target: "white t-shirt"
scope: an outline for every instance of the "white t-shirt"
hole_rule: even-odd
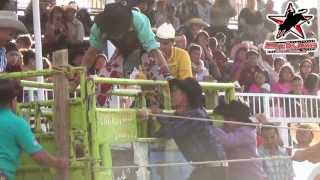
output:
[[[294,167],[295,176],[294,180],[309,180],[309,178],[314,170],[316,169],[316,167],[320,166],[320,163],[314,164],[308,161],[300,162],[293,161],[293,169]],[[293,155],[295,152],[299,149],[293,149]],[[320,168],[318,168],[319,170],[319,175],[320,173]]]

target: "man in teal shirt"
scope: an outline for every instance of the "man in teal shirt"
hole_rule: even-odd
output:
[[[23,151],[30,155],[32,159],[36,162],[41,165],[58,168],[65,168],[67,165],[65,160],[61,158],[57,158],[51,155],[43,149],[41,145],[37,141],[31,130],[31,129],[27,121],[18,116],[14,113],[16,106],[16,82],[9,80],[0,80],[0,179],[13,180],[15,179],[16,170],[19,165],[20,155]]]
[[[83,59],[82,64],[88,68],[92,68],[97,53],[103,49],[108,39],[113,43],[124,60],[123,67],[124,74],[127,75],[131,73],[134,67],[138,67],[140,64],[142,53],[146,52],[157,61],[159,65],[168,77],[170,77],[168,66],[166,61],[159,49],[160,46],[156,39],[151,27],[150,22],[147,16],[140,12],[139,7],[145,3],[145,0],[122,0],[119,2],[106,5],[105,10],[95,17],[95,22],[91,29],[90,38],[90,46]]]

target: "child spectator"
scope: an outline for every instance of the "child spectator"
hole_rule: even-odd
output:
[[[22,71],[31,71],[36,69],[36,56],[34,51],[32,50],[25,50],[21,51],[21,52],[23,56],[23,64]]]
[[[303,80],[300,76],[296,75],[297,76],[294,76],[291,82],[291,89],[289,93],[290,94],[300,95],[303,94]]]
[[[6,46],[6,53],[7,63],[6,72],[20,72],[22,69],[22,63],[23,65],[22,59],[22,55],[18,50],[15,44],[11,42],[9,42]]]
[[[306,59],[302,61],[299,67],[300,70],[299,75],[305,80],[310,73],[312,73],[312,65],[313,65],[311,60],[310,59]]]
[[[269,84],[268,83],[268,76],[267,72],[260,70],[258,70],[254,75],[254,81],[250,86],[248,92],[251,93],[266,93],[270,92],[271,88]]]
[[[27,35],[23,35],[19,36],[18,37],[16,41],[16,45],[18,50],[25,49],[31,49],[32,45],[32,40],[30,35],[28,33]]]
[[[88,74],[95,75],[99,75],[104,68],[106,68],[106,66],[108,59],[104,54],[98,54],[95,58],[94,64],[92,68],[89,72],[91,72]]]
[[[155,120],[161,124],[161,129],[156,134],[156,136],[161,137],[173,138],[175,142],[183,154],[187,161],[197,162],[208,161],[222,160],[226,157],[222,146],[218,141],[215,135],[216,128],[211,124],[213,123],[206,121],[193,121],[189,119],[183,119],[160,117],[156,117]],[[192,118],[208,118],[207,113],[203,107],[203,102],[202,89],[198,82],[191,78],[188,78],[183,80],[174,79],[169,81],[170,93],[172,98],[171,99],[172,106],[175,111],[175,115]],[[188,179],[191,180],[211,180],[213,177],[220,180],[224,180],[226,179],[224,167],[213,167],[209,165],[197,166],[195,165],[191,175]],[[157,108],[152,108],[152,113],[158,114],[162,112]],[[148,113],[143,111],[139,113],[145,120]]]
[[[189,48],[189,52],[192,64],[192,68],[193,74],[196,80],[201,81],[203,81],[210,75],[208,70],[205,66],[205,64],[203,60],[201,59],[202,51],[202,47],[196,44],[191,44]]]
[[[290,84],[291,86],[291,82],[295,74],[294,73],[293,67],[289,64],[284,64],[280,69],[279,77],[279,81],[278,82],[273,84],[272,87],[272,92],[275,93],[284,94],[288,94],[291,89]]]
[[[218,129],[216,136],[217,138],[224,146],[226,153],[228,159],[247,159],[254,158],[258,157],[257,150],[257,132],[255,127],[246,126],[237,124],[225,123],[225,130]],[[255,162],[244,162],[230,163],[228,169],[229,180],[264,180],[266,176],[263,170],[262,162],[257,161]],[[247,123],[253,123],[249,118],[250,114],[250,110],[247,105],[240,101],[231,101],[230,104],[221,103],[215,110],[215,112],[223,116],[224,120],[227,122],[229,121]]]
[[[304,82],[304,87],[306,92],[304,93],[307,95],[316,95],[316,96],[318,95],[319,87],[319,75],[315,74],[316,73],[312,73],[310,74],[306,77],[306,78]]]
[[[277,128],[273,127],[263,127],[261,130],[261,135],[263,140],[263,144],[258,148],[258,152],[261,157],[265,158],[275,156],[288,156],[286,149],[280,146],[281,142],[280,136]],[[292,161],[288,159],[273,159],[271,160],[263,160],[263,166],[264,170],[268,177],[267,179],[270,180],[293,180],[294,174],[293,166],[292,165]]]

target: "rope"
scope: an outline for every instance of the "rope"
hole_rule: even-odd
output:
[[[262,128],[263,127],[275,128],[293,130],[309,131],[316,132],[320,132],[320,130],[314,130],[306,128],[300,128],[284,126],[271,125],[267,125],[262,123],[248,123],[233,121],[228,121],[218,120],[203,118],[188,117],[184,116],[179,116],[163,114],[150,114],[150,116],[157,117],[171,118],[182,119],[190,120],[194,121],[211,122],[216,122],[232,124],[239,125],[249,126]]]
[[[52,68],[53,70],[59,73],[61,73],[67,76],[68,77],[73,75],[74,73],[75,72],[71,69],[74,68],[70,65],[60,66],[54,66],[53,64]]]
[[[144,168],[163,167],[176,167],[180,166],[197,165],[210,165],[210,167],[227,167],[229,163],[238,163],[253,162],[257,162],[267,160],[291,160],[291,157],[289,156],[271,156],[273,157],[257,158],[241,159],[225,160],[209,161],[193,162],[173,163],[158,163],[154,164],[138,165],[120,166],[116,166],[104,168],[100,168],[103,169],[131,169]]]

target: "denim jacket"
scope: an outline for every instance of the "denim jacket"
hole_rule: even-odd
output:
[[[225,159],[225,153],[222,145],[217,140],[215,136],[215,132],[217,129],[211,122],[201,121],[197,121],[186,119],[176,118],[158,117],[157,120],[161,123],[161,128],[157,135],[161,137],[171,138],[174,139],[178,147],[185,157],[187,161],[197,162],[202,161],[210,161],[221,160]],[[176,114],[174,115],[181,116],[199,118],[209,118],[206,112],[203,108],[197,108],[181,114]]]

